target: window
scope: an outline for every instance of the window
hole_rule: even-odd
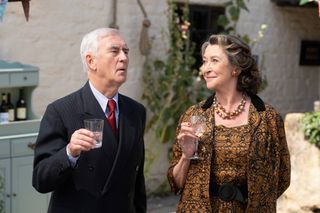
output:
[[[194,42],[195,46],[195,51],[194,56],[196,60],[195,67],[197,70],[201,65],[202,61],[202,57],[200,52],[202,43],[212,34],[216,34],[223,31],[223,28],[217,25],[217,21],[219,16],[224,14],[225,8],[223,7],[219,7],[204,5],[195,5],[189,4],[189,20],[191,24],[189,31],[189,39],[190,43]],[[182,11],[178,9],[178,14],[182,14]],[[177,6],[181,9],[182,4]]]

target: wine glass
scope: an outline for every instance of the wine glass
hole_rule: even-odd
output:
[[[199,139],[202,135],[203,135],[206,130],[206,120],[204,116],[198,115],[194,115],[190,117],[190,119],[191,127],[194,128],[195,134]],[[194,155],[189,158],[191,159],[201,159],[198,154],[198,145],[199,141],[198,139],[194,142],[195,148],[195,150]]]

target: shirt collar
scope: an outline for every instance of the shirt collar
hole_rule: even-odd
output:
[[[106,109],[107,109],[107,106],[108,98],[105,96],[95,88],[91,82],[89,80],[89,83],[91,90],[93,93],[96,99],[101,107],[101,108],[106,115],[108,113]],[[116,95],[112,98],[116,103],[116,113],[118,113],[118,93],[116,93]]]

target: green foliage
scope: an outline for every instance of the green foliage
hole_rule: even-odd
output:
[[[249,12],[249,10],[245,2],[245,0],[228,0],[225,4],[226,9],[224,15],[220,15],[218,18],[218,25],[222,27],[225,31],[223,33],[227,34],[231,34],[240,36],[243,40],[253,48],[259,41],[261,39],[262,39],[267,28],[267,24],[262,24],[257,34],[257,38],[251,39],[249,35],[245,34],[243,35],[239,35],[236,30],[239,19],[240,14],[243,10],[247,12]]]
[[[241,11],[242,10],[249,12],[249,10],[246,5],[245,0],[229,0],[225,2],[225,14],[218,17],[218,25],[222,27],[223,27],[225,35],[226,34],[236,34],[236,26],[238,22]],[[244,36],[248,37],[247,35]]]
[[[313,2],[317,2],[317,0],[300,0],[299,5],[302,6],[308,3]]]
[[[222,33],[237,35],[252,48],[254,48],[258,43],[264,36],[265,32],[267,30],[267,26],[268,25],[264,24],[261,25],[256,37],[252,39],[248,34],[240,35],[237,33],[236,29],[240,14],[243,10],[247,12],[249,12],[249,10],[246,4],[245,0],[229,0],[225,2],[225,14],[218,17],[218,25],[222,27],[225,31]],[[260,59],[260,63],[258,63],[261,72],[266,69],[265,68],[264,64],[265,60],[265,55],[261,53]],[[261,92],[262,91],[266,88],[268,84],[267,79],[265,74],[263,74],[262,77],[262,84],[259,91]]]
[[[169,29],[168,35],[169,45],[165,60],[156,59],[151,62],[145,64],[144,77],[143,75],[144,85],[144,92],[142,98],[146,101],[151,112],[151,116],[148,121],[146,129],[148,130],[153,129],[160,142],[165,143],[172,140],[175,136],[176,127],[178,123],[179,118],[188,107],[204,98],[207,94],[206,90],[199,76],[199,71],[192,68],[195,62],[193,55],[194,51],[194,44],[189,44],[187,37],[188,28],[190,24],[188,21],[188,4],[183,7],[183,16],[179,17],[177,13],[177,6],[172,0],[168,0],[170,17],[168,25]]]
[[[303,118],[302,121],[302,126],[303,132],[306,138],[311,144],[315,144],[320,150],[320,112],[313,112],[311,113],[306,113]]]

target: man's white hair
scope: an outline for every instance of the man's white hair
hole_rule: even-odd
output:
[[[97,55],[99,39],[102,37],[106,37],[113,34],[119,34],[119,32],[117,29],[111,28],[100,28],[90,32],[84,36],[81,43],[80,50],[81,59],[83,64],[83,68],[85,72],[88,71],[88,66],[86,60],[86,56],[89,54],[87,53],[91,53],[95,56]]]

